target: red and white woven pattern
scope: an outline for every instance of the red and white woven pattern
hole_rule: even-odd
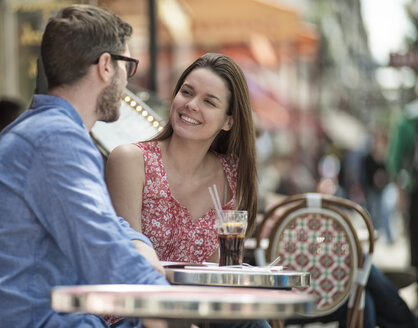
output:
[[[311,286],[306,291],[317,296],[317,311],[326,311],[332,308],[344,298],[349,291],[353,274],[353,251],[350,245],[350,239],[346,230],[342,224],[335,219],[321,213],[306,213],[294,217],[288,222],[280,234],[278,242],[278,247],[275,251],[281,256],[281,261],[280,265],[287,266],[289,270],[306,271],[311,273]]]

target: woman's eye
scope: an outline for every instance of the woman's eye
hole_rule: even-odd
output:
[[[214,107],[216,106],[215,103],[210,100],[205,100],[205,102]]]
[[[187,90],[181,90],[181,93],[184,95],[189,95],[192,93]]]

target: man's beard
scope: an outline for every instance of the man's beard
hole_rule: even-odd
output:
[[[105,122],[114,122],[119,118],[122,92],[119,89],[119,79],[117,78],[118,72],[116,72],[109,86],[102,90],[98,97],[96,107],[96,113],[98,116],[98,120]]]

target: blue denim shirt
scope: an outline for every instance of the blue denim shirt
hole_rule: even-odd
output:
[[[136,251],[131,240],[136,239],[150,244],[147,238],[131,229],[127,222],[117,216],[112,206],[103,177],[103,165],[101,156],[91,139],[88,132],[76,110],[66,100],[48,95],[36,95],[31,109],[23,114],[0,134],[0,325],[7,327],[106,327],[104,321],[97,316],[81,314],[58,314],[50,308],[50,293],[53,286],[88,284],[168,284],[163,276],[154,271],[150,263]]]

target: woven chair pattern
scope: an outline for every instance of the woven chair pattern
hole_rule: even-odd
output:
[[[280,256],[280,264],[292,270],[311,272],[311,285],[305,291],[316,296],[317,303],[316,308],[317,312],[328,312],[347,299],[352,283],[354,267],[356,260],[353,256],[352,247],[353,238],[349,237],[347,229],[341,222],[334,217],[320,213],[303,213],[292,218],[283,228],[278,235],[277,249],[272,252]]]
[[[347,327],[353,328],[362,326],[364,299],[364,289],[370,270],[374,245],[374,234],[373,227],[368,214],[361,206],[349,200],[329,195],[314,193],[306,193],[287,197],[269,209],[264,215],[263,220],[257,225],[255,257],[258,263],[272,262],[279,254],[281,258],[279,264],[292,270],[311,272],[311,286],[304,291],[315,295],[317,302],[317,307],[310,317],[321,317],[331,313],[340,307],[348,299]],[[368,232],[368,250],[364,253],[352,221],[355,216],[361,219]],[[266,250],[261,249],[261,240],[265,227],[268,227],[269,244]]]

